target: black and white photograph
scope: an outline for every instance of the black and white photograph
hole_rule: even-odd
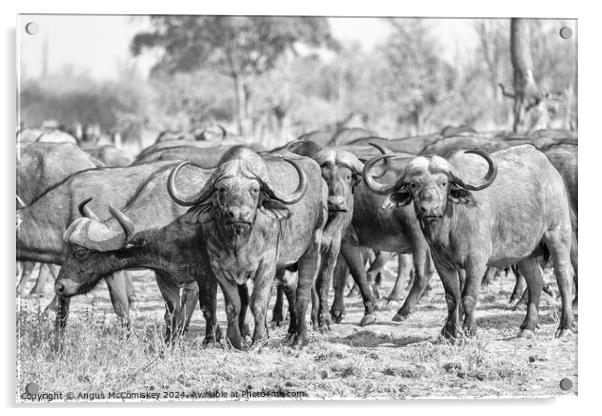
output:
[[[16,263],[15,267],[16,307],[16,404],[53,403],[263,401],[555,398],[578,395],[578,20],[574,17],[442,17],[209,14],[52,14],[16,15],[16,158]]]

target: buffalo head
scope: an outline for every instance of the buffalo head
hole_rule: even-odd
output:
[[[438,156],[405,158],[408,162],[395,183],[391,184],[383,184],[377,183],[371,173],[373,166],[383,159],[396,158],[400,157],[394,154],[382,155],[374,158],[367,162],[363,171],[363,179],[369,189],[378,194],[389,195],[392,202],[398,205],[407,205],[413,200],[418,218],[427,221],[442,219],[448,202],[469,204],[474,202],[471,192],[482,190],[490,186],[497,176],[497,164],[492,156],[482,150],[470,150],[465,152],[478,155],[484,158],[488,165],[488,171],[480,184],[472,184],[468,178],[462,178],[456,168],[445,159]]]
[[[313,156],[314,160],[318,163],[321,169],[321,174],[328,187],[328,210],[331,212],[347,212],[353,208],[353,199],[352,197],[353,187],[359,182],[363,168],[363,163],[353,154],[346,151],[328,148],[318,152]]]
[[[235,146],[224,154],[217,167],[205,185],[197,194],[187,197],[181,195],[176,186],[176,179],[179,170],[191,162],[183,162],[173,169],[168,179],[168,190],[170,195],[178,204],[186,206],[198,206],[202,208],[213,208],[213,212],[217,221],[229,234],[238,236],[248,234],[252,228],[258,211],[275,219],[287,218],[290,214],[287,206],[297,203],[303,196],[306,190],[307,182],[305,173],[294,159],[282,158],[293,166],[298,174],[299,180],[296,190],[289,195],[282,195],[272,184],[267,165],[261,157],[251,150],[243,146]]]
[[[96,272],[102,268],[103,253],[116,251],[126,247],[132,238],[135,231],[133,223],[124,213],[112,206],[109,207],[109,211],[119,224],[120,228],[116,230],[101,222],[91,209],[86,206],[92,199],[88,198],[79,205],[79,211],[82,217],[77,219],[68,227],[63,236],[66,248],[64,251],[65,257],[55,284],[55,290],[58,295],[65,296],[72,296],[79,293],[84,293],[93,288],[104,275]]]

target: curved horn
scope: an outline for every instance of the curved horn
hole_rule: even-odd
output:
[[[295,169],[299,177],[299,182],[296,190],[292,193],[286,196],[278,195],[274,196],[281,202],[287,205],[293,204],[297,202],[302,198],[306,191],[307,187],[307,181],[306,174],[297,162],[294,159],[284,158],[282,159],[292,165]]]
[[[380,151],[383,155],[386,154],[391,154],[394,152],[392,152],[387,148],[377,143],[372,143],[372,142],[368,144]],[[390,162],[389,158],[383,159],[384,161],[383,166],[383,170],[382,174],[377,176],[373,176],[373,178],[377,178],[377,179],[385,175],[386,171],[390,168]]]
[[[490,186],[494,181],[497,175],[498,169],[497,164],[494,158],[488,153],[479,149],[474,149],[464,152],[467,154],[475,154],[484,158],[488,164],[488,171],[484,178],[482,184],[473,184],[466,182],[461,178],[460,178],[455,169],[452,169],[451,173],[455,182],[461,187],[468,190],[473,191],[477,191],[482,190]]]
[[[393,154],[384,154],[375,157],[369,160],[365,165],[362,173],[362,177],[366,185],[372,192],[383,195],[387,194],[393,190],[396,184],[397,183],[389,184],[381,184],[375,181],[373,176],[371,174],[372,167],[377,163],[382,160],[398,157],[397,155]]]
[[[222,140],[226,139],[227,135],[227,132],[225,128],[220,124],[218,124],[218,128],[220,129],[222,133],[222,137],[221,140]]]
[[[176,186],[176,178],[178,173],[181,168],[187,165],[192,165],[199,168],[201,167],[189,161],[186,161],[181,163],[172,170],[169,176],[168,181],[168,191],[171,197],[174,201],[180,205],[185,206],[191,206],[196,204],[205,199],[210,194],[211,190],[211,186],[208,181],[203,188],[195,195],[189,198],[187,198],[180,194]]]
[[[135,227],[133,221],[129,218],[122,212],[116,208],[112,205],[109,205],[109,211],[111,214],[118,222],[122,228],[125,235],[125,238],[123,243],[124,245],[130,241],[133,236],[135,232]]]
[[[81,202],[78,206],[78,210],[81,216],[84,217],[89,218],[95,221],[100,221],[99,217],[92,211],[92,209],[86,206],[89,202],[91,202],[93,198],[90,197]]]

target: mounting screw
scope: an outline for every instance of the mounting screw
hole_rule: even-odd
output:
[[[573,30],[569,27],[567,26],[565,26],[561,28],[559,33],[561,38],[565,39],[569,39],[573,34]]]
[[[28,394],[35,395],[39,393],[40,389],[39,385],[38,384],[34,382],[31,382],[26,385],[25,389]]]
[[[570,390],[573,386],[573,385],[572,381],[568,378],[563,378],[560,382],[560,388],[564,391],[566,391]]]
[[[34,35],[38,32],[39,28],[39,25],[35,22],[30,22],[26,24],[25,29],[26,33],[27,33],[30,35]]]

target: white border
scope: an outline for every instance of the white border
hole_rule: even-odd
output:
[[[544,1],[506,0],[495,2],[443,1],[345,1],[305,0],[284,2],[270,0],[197,2],[145,0],[107,0],[91,2],[72,0],[22,0],[9,2],[4,0],[1,5],[0,19],[2,23],[3,47],[1,77],[3,96],[0,102],[0,118],[3,136],[2,145],[3,170],[2,181],[4,234],[2,251],[4,270],[4,300],[3,307],[5,335],[1,346],[4,358],[0,389],[3,406],[13,407],[15,384],[15,307],[13,280],[10,273],[14,273],[14,219],[13,206],[14,180],[15,84],[15,29],[17,13],[190,14],[284,14],[370,16],[398,15],[403,16],[468,17],[548,17],[579,18],[579,106],[581,202],[581,259],[579,341],[579,398],[564,397],[556,400],[467,401],[355,402],[320,402],[203,404],[171,403],[166,406],[190,408],[194,411],[240,412],[300,415],[318,408],[340,412],[408,412],[449,413],[504,415],[524,407],[531,411],[549,414],[577,414],[590,409],[600,409],[597,399],[600,383],[601,311],[597,309],[602,292],[597,249],[600,235],[600,163],[602,132],[600,122],[601,72],[600,51],[602,21],[595,2],[585,2],[548,0]],[[42,411],[46,414],[82,412],[98,414],[108,410],[87,405],[85,409],[62,409],[53,406]],[[166,405],[154,406],[143,405],[149,413],[164,414]]]

